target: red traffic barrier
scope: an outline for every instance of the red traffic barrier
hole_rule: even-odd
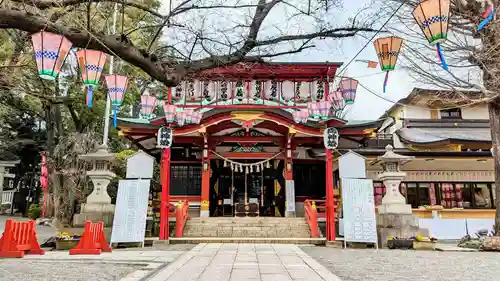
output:
[[[104,227],[103,222],[93,223],[88,220],[85,224],[85,229],[83,234],[77,246],[69,251],[69,255],[98,255],[102,252],[112,252],[111,248],[107,242],[103,231]]]
[[[16,222],[9,218],[6,222],[5,229],[0,240],[0,257],[7,258],[22,258],[26,254],[44,255],[46,253],[41,249],[37,240],[35,222],[31,220],[26,222]]]

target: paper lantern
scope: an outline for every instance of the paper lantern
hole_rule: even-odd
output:
[[[317,102],[309,102],[308,105],[308,112],[311,117],[315,118],[320,116],[320,112],[319,105]]]
[[[199,124],[201,122],[202,116],[203,114],[200,112],[193,112],[192,117],[192,123],[195,124]]]
[[[153,116],[154,110],[156,107],[157,98],[154,96],[146,92],[146,93],[141,96],[141,115],[147,118],[151,118]]]
[[[176,114],[177,108],[175,105],[169,104],[168,104],[165,102],[163,106],[166,121],[170,123],[175,121]]]
[[[382,71],[386,71],[386,75],[384,80],[383,89],[384,93],[386,92],[386,88],[388,80],[389,72],[395,69],[396,64],[400,50],[402,45],[403,39],[398,37],[392,36],[390,37],[380,38],[374,41],[374,44],[379,61],[380,65]]]
[[[320,113],[320,117],[323,118],[327,118],[329,114],[329,111],[331,106],[330,102],[326,101],[327,100],[323,100],[318,102],[318,105]]]
[[[302,121],[300,112],[301,114],[301,111],[299,110],[296,111],[292,113],[293,118],[296,123],[301,123]]]
[[[345,107],[345,102],[341,91],[337,91],[330,93],[330,95],[328,97],[329,102],[330,102],[334,112],[342,111]]]
[[[184,109],[184,116],[185,122],[186,124],[190,124],[192,123],[192,119],[194,111],[193,109]]]
[[[307,123],[307,122],[309,118],[309,114],[307,110],[301,110],[299,115],[301,120],[301,123]]]
[[[424,0],[417,5],[413,11],[413,15],[417,23],[426,37],[429,43],[433,45],[436,45],[438,56],[444,69],[449,70],[443,55],[440,43],[444,42],[447,38],[450,13],[450,0]]]
[[[105,78],[109,96],[111,101],[111,105],[113,106],[113,116],[114,126],[116,129],[117,123],[117,108],[122,104],[124,97],[128,84],[128,77],[121,75],[106,75]]]
[[[177,125],[179,126],[183,126],[185,124],[186,116],[184,112],[178,112],[177,115]]]
[[[34,53],[39,75],[42,79],[53,80],[57,77],[66,58],[73,44],[68,39],[61,35],[41,31],[34,34],[31,37]]]
[[[358,85],[358,81],[354,79],[350,78],[343,78],[340,82],[339,89],[344,100],[345,104],[349,105],[354,103],[356,97],[356,93]]]
[[[86,99],[88,107],[90,108],[92,107],[92,103],[93,87],[96,87],[98,85],[100,77],[105,65],[107,57],[103,52],[94,50],[88,50],[84,49],[76,52],[76,54],[81,72],[83,82],[88,88],[87,99]]]

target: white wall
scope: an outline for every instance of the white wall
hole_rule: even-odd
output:
[[[431,110],[428,108],[419,106],[418,107],[410,106],[405,107],[403,114],[402,114],[401,118],[410,119],[431,119]]]
[[[489,119],[489,115],[487,106],[486,104],[482,104],[477,106],[471,107],[465,107],[461,108],[462,115],[462,119]]]

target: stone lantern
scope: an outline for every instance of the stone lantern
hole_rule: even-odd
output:
[[[399,188],[401,182],[407,174],[401,170],[401,166],[413,160],[414,156],[406,156],[397,154],[393,151],[393,147],[391,145],[387,145],[385,154],[377,158],[377,162],[382,166],[383,172],[379,177],[379,178],[384,184],[386,188],[386,193],[382,200],[382,204],[379,208],[379,214],[391,213],[392,214],[412,214],[411,205],[407,204],[405,197],[401,194]]]
[[[107,192],[107,188],[110,182],[116,175],[111,171],[111,167],[115,158],[115,155],[107,151],[107,147],[103,146],[99,146],[98,150],[95,152],[79,156],[80,159],[90,164],[91,169],[85,173],[91,180],[93,184],[93,191],[86,199],[86,203],[82,203],[81,207],[80,214],[75,214],[74,219],[74,226],[82,226],[88,220],[96,222],[97,221],[103,221],[106,227],[113,223],[114,206],[111,202],[111,199]]]
[[[406,204],[406,198],[399,192],[400,183],[407,174],[400,169],[403,165],[413,160],[415,157],[401,155],[394,153],[392,145],[387,145],[385,154],[379,157],[371,164],[381,164],[383,171],[379,178],[384,184],[386,188],[386,193],[382,200],[382,204],[378,207],[377,228],[379,243],[380,247],[386,247],[388,237],[409,237],[421,234],[428,237],[428,230],[419,228],[419,223],[418,218],[412,215],[412,210],[411,205]]]

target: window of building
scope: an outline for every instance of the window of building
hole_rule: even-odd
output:
[[[171,178],[170,195],[177,195],[200,196],[201,194],[201,179],[202,169],[201,165],[197,164],[176,164],[171,166]]]
[[[465,183],[462,190],[463,200],[463,208],[484,209],[489,209],[494,208],[495,204],[494,196],[494,184],[482,183]]]
[[[456,108],[452,109],[440,110],[440,115],[441,119],[461,119],[462,117],[460,108]]]

